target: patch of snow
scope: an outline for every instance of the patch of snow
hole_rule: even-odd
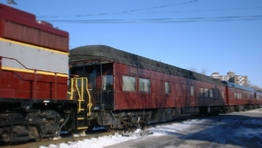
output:
[[[129,136],[123,136],[119,134],[116,133],[115,135],[104,136],[96,138],[84,139],[76,142],[72,142],[70,141],[66,143],[55,144],[51,144],[48,146],[40,146],[40,148],[86,148],[87,144],[89,146],[87,147],[103,148],[104,146],[108,146],[112,145],[126,141],[134,139],[141,137],[141,136],[144,131],[140,130],[136,130],[135,132],[129,133]]]

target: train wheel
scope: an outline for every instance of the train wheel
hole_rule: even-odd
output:
[[[112,132],[114,130],[113,125],[108,125],[107,124],[106,129],[108,132]]]
[[[33,129],[33,133],[34,135],[35,141],[40,141],[40,138],[39,133],[36,127],[31,128]]]
[[[122,121],[122,125],[125,131],[131,131],[131,127],[132,127],[130,123],[126,121]]]

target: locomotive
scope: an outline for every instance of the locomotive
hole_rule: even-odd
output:
[[[86,130],[90,130],[98,126],[103,126],[109,131],[116,129],[127,129],[152,123],[168,121],[187,116],[206,114],[218,114],[222,112],[239,111],[261,107],[262,103],[262,93],[253,89],[228,82],[224,82],[219,80],[184,69],[103,45],[91,45],[79,47],[69,50],[69,36],[68,32],[54,28],[50,23],[43,21],[37,21],[35,15],[1,4],[0,5],[0,120],[0,142],[13,142],[26,141],[32,139],[36,140],[59,136],[61,129],[73,133]]]

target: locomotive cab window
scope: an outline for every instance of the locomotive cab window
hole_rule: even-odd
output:
[[[139,78],[139,91],[142,92],[150,92],[150,80],[148,79],[143,78]]]
[[[131,76],[123,76],[122,79],[123,79],[123,83],[122,87],[123,91],[134,91],[132,92],[136,91],[136,78]]]

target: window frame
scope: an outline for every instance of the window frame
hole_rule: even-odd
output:
[[[209,97],[212,98],[214,97],[213,90],[214,89],[209,89]]]
[[[165,93],[166,95],[170,94],[170,83],[166,81],[167,82],[164,82]]]
[[[201,86],[200,91],[200,96],[203,97],[204,97],[204,90]]]
[[[150,83],[150,79],[146,78],[139,78],[139,92],[150,93],[151,92]],[[142,86],[144,87],[141,87]]]
[[[195,95],[195,91],[194,86],[190,86],[190,96],[194,96]]]
[[[137,90],[137,86],[136,88],[137,81],[136,77],[132,76],[124,75],[122,75],[122,91],[125,92],[136,92]],[[124,81],[127,82],[131,82],[132,86],[131,88],[131,84],[129,87],[127,83],[127,85],[124,85]],[[128,78],[130,80],[130,78],[133,79],[130,81],[125,81],[125,78]],[[134,80],[135,81],[131,81],[133,80]],[[127,89],[130,88],[132,89]]]
[[[204,97],[208,98],[209,96],[209,89],[208,88],[204,88]]]

